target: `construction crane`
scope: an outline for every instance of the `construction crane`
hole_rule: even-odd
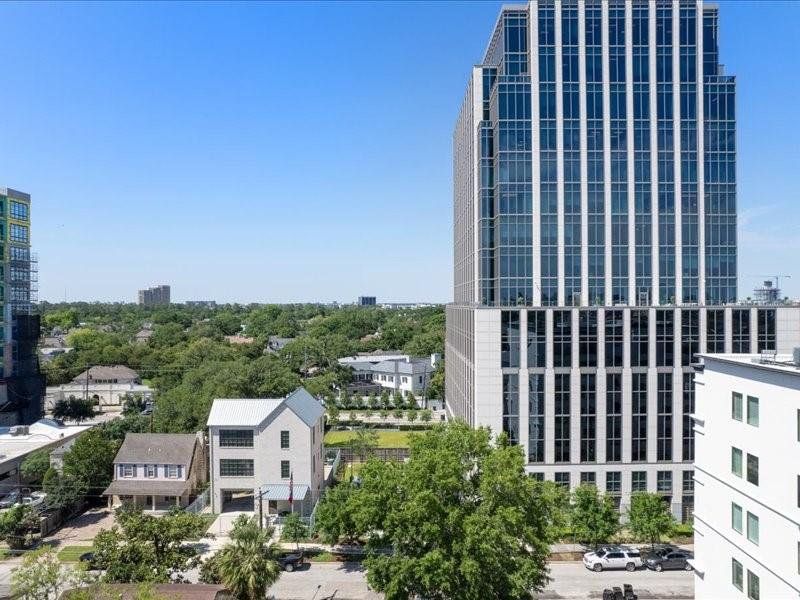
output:
[[[779,301],[781,292],[780,283],[781,278],[791,278],[791,275],[785,274],[779,274],[775,275],[754,275],[751,277],[765,277],[770,279],[765,280],[763,286],[754,290],[754,296],[757,302],[772,303]]]

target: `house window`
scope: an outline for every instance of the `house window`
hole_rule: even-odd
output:
[[[146,465],[145,468],[145,476],[148,478],[155,478],[156,476],[156,465]]]
[[[740,506],[732,502],[731,507],[731,524],[733,529],[738,533],[742,533],[743,529],[743,514],[741,506]]]
[[[595,472],[580,472],[580,481],[581,485],[596,485],[596,476]]]
[[[749,512],[747,514],[747,537],[749,541],[757,545],[759,544],[759,517]]]
[[[738,590],[743,591],[743,566],[739,561],[732,557],[732,583]]]
[[[760,581],[758,576],[748,570],[747,573],[747,588],[748,598],[751,600],[760,600]]]
[[[731,451],[731,472],[738,477],[742,477],[742,450],[741,450],[732,446]]]
[[[167,478],[175,479],[180,477],[180,465],[166,465],[165,472]]]
[[[220,447],[253,448],[253,430],[219,430],[219,443]]]
[[[254,474],[254,461],[251,459],[220,459],[219,466],[220,476],[225,477],[252,477]]]
[[[554,475],[554,479],[555,483],[560,485],[569,490],[570,484],[570,472],[556,472]]]
[[[743,398],[742,394],[736,392],[732,392],[732,417],[734,420],[741,421],[743,420]]]
[[[660,493],[672,493],[672,471],[657,471],[657,491]]]
[[[647,471],[633,471],[632,474],[632,492],[647,492]]]
[[[748,395],[747,400],[747,424],[757,427],[759,426],[759,399]]]
[[[606,472],[606,489],[607,493],[615,494],[619,494],[621,491],[621,472],[617,471],[613,472]]]
[[[281,476],[283,479],[287,479],[291,477],[290,461],[284,459],[281,463]]]
[[[747,481],[757,486],[759,485],[759,461],[758,457],[753,455],[747,454]]]
[[[408,378],[406,376],[402,376],[401,378],[401,382],[403,383],[407,383],[408,382]]]
[[[134,477],[135,473],[135,465],[129,464],[121,465],[121,476],[125,478],[130,478]]]
[[[280,434],[280,439],[281,449],[289,449],[290,445],[290,436],[288,430],[282,430]]]

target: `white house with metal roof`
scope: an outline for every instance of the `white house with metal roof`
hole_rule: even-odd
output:
[[[299,388],[285,398],[271,399],[215,399],[208,419],[209,436],[212,510],[216,513],[238,510],[249,511],[262,510],[265,515],[276,515],[292,511],[308,517],[319,498],[324,484],[324,410],[319,401],[303,388]]]

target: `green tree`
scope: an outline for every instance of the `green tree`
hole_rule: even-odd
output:
[[[75,398],[73,395],[66,399],[58,400],[54,405],[52,411],[53,418],[71,421],[78,423],[95,417],[94,404],[92,399]]]
[[[405,404],[407,408],[412,409],[416,409],[418,405],[417,406],[417,401],[415,395],[410,391],[406,391],[406,402]]]
[[[407,411],[406,416],[409,422],[414,423],[417,419],[419,415],[418,416],[418,411],[414,409]]]
[[[431,421],[432,417],[432,411],[429,409],[423,409],[420,416],[422,421],[427,423]]]
[[[425,397],[429,399],[443,399],[445,390],[445,374],[443,361],[439,361],[434,372],[431,376],[425,392]]]
[[[380,411],[380,415],[381,419],[385,420],[388,416],[389,415],[389,411],[387,409],[383,409]]]
[[[184,544],[185,540],[200,537],[206,528],[206,522],[201,516],[175,509],[161,518],[143,514],[141,510],[122,508],[117,511],[116,523],[111,529],[103,530],[94,539],[95,561],[100,568],[105,570],[104,580],[110,583],[150,582],[161,583],[172,581],[183,581],[183,573],[199,565],[199,553],[195,547]]]
[[[396,408],[404,408],[404,401],[402,393],[398,390],[396,390],[393,395],[393,406]]]
[[[570,523],[574,534],[579,540],[586,541],[596,548],[598,543],[607,540],[619,530],[619,515],[610,497],[600,494],[594,485],[581,485],[573,491],[570,515]]]
[[[107,439],[102,430],[93,428],[82,434],[65,454],[63,460],[63,477],[73,481],[77,487],[80,495],[100,496],[112,480],[113,472],[113,461],[118,449],[118,443]]]
[[[41,482],[45,474],[50,467],[49,451],[45,450],[38,450],[28,455],[22,463],[20,467],[21,473],[26,480],[32,483],[37,484]]]
[[[21,549],[31,544],[33,533],[39,530],[39,520],[31,507],[27,505],[18,504],[0,514],[0,540],[6,541],[11,549]]]
[[[353,542],[360,534],[355,520],[354,491],[353,485],[346,483],[342,483],[329,489],[322,498],[317,507],[315,522],[315,530],[326,543],[335,544],[342,540]]]
[[[83,571],[71,568],[61,563],[53,549],[49,547],[43,547],[26,553],[20,566],[12,572],[12,597],[28,600],[56,600],[67,590],[75,588],[88,583],[92,580],[92,576]]]
[[[42,481],[42,489],[47,495],[45,500],[45,504],[48,509],[55,510],[61,510],[67,513],[71,513],[78,503],[82,495],[83,484],[73,477],[60,474],[56,469],[51,467],[45,474]]]
[[[371,430],[361,428],[355,431],[355,435],[350,439],[349,444],[352,450],[354,457],[358,457],[359,461],[363,462],[367,458],[373,454],[374,450],[378,447],[379,441],[377,433]]]
[[[235,520],[231,535],[231,542],[221,549],[216,560],[216,569],[221,583],[239,600],[260,600],[264,598],[268,588],[278,580],[281,571],[269,543],[272,533],[272,529],[260,529],[256,518],[249,518],[245,515],[241,515]]]
[[[308,537],[308,527],[298,513],[292,513],[287,516],[281,531],[281,538],[295,543],[298,550],[299,548],[299,542]]]
[[[368,399],[368,403],[370,407],[374,410],[377,410],[380,405],[380,401],[378,397],[375,393],[374,391],[370,393]]]
[[[338,423],[340,414],[339,408],[334,405],[330,405],[327,407],[328,421],[329,425],[332,427]]]
[[[652,493],[637,492],[632,494],[630,507],[628,513],[629,520],[628,527],[636,539],[649,541],[652,547],[663,536],[669,535],[673,531],[675,524],[675,520],[669,510],[669,506],[660,495]]]
[[[402,409],[400,408],[395,408],[392,414],[393,414],[394,418],[397,419],[402,419],[403,415],[404,414]]]
[[[549,551],[547,504],[541,499],[541,487],[524,473],[525,459],[519,446],[509,444],[503,435],[493,444],[488,429],[473,430],[463,422],[440,426],[410,439],[410,458],[404,463],[370,461],[360,470],[361,485],[353,494],[352,503],[357,532],[370,536],[370,544],[393,547],[392,554],[372,554],[365,560],[368,581],[373,589],[384,593],[387,600],[403,600],[413,597],[474,600],[489,598],[529,598],[547,582],[546,563]]]
[[[389,389],[383,388],[380,395],[381,405],[384,409],[388,409],[390,405],[390,394]]]

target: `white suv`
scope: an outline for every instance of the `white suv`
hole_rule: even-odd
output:
[[[583,562],[586,568],[599,572],[605,569],[625,569],[629,571],[633,571],[637,568],[642,567],[643,563],[640,552],[637,550],[625,547],[603,547],[594,552],[589,552],[583,555]]]

